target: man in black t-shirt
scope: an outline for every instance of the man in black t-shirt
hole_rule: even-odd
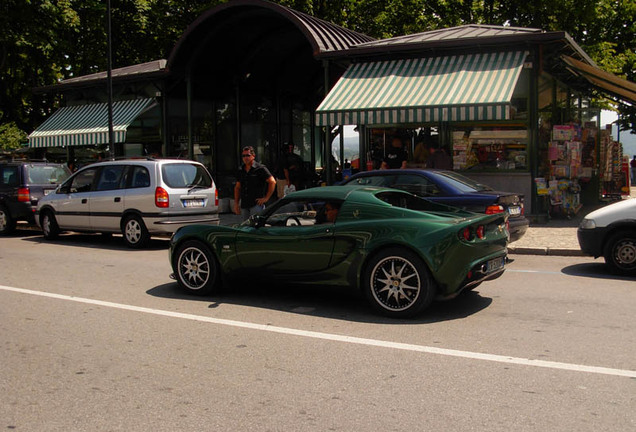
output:
[[[401,139],[397,137],[393,137],[390,149],[388,149],[384,158],[381,165],[381,169],[402,169],[406,168],[406,164],[408,159],[408,154],[403,148]]]
[[[244,220],[248,219],[251,215],[257,214],[262,211],[276,189],[276,181],[266,166],[255,161],[255,152],[253,147],[249,146],[243,148],[241,154],[243,165],[239,170],[237,174],[237,181],[234,191],[234,213],[242,216]]]

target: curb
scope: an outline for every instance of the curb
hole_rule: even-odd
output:
[[[558,248],[542,247],[512,247],[508,246],[508,254],[530,255],[559,256],[586,256],[581,250],[577,249]]]

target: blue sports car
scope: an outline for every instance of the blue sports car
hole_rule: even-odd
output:
[[[517,193],[496,191],[489,187],[453,171],[429,169],[397,169],[395,170],[378,170],[361,172],[352,176],[342,184],[351,185],[362,185],[388,187],[404,190],[434,202],[451,206],[477,213],[495,214],[507,212],[509,216],[508,220],[511,243],[522,237],[528,229],[529,221],[524,215],[524,196]]]

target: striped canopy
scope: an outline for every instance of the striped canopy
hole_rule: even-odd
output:
[[[441,57],[408,59],[352,64],[316,110],[317,125],[387,124],[420,123],[447,121],[500,120],[510,119],[510,100],[528,52],[514,51],[510,52],[481,53]]]
[[[29,147],[51,147],[108,144],[108,103],[101,103],[63,107],[59,109],[33,132],[29,136]],[[114,143],[124,142],[127,128],[139,115],[153,103],[154,99],[148,98],[113,102],[113,121]]]

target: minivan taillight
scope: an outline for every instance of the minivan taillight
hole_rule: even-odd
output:
[[[168,208],[169,206],[169,196],[166,190],[161,187],[157,187],[155,191],[155,205],[160,208]]]
[[[218,193],[218,189],[215,189],[215,206],[217,206],[218,208],[219,202]]]
[[[24,187],[18,189],[18,201],[21,202],[29,202],[31,201],[30,192],[29,188],[24,188]]]

